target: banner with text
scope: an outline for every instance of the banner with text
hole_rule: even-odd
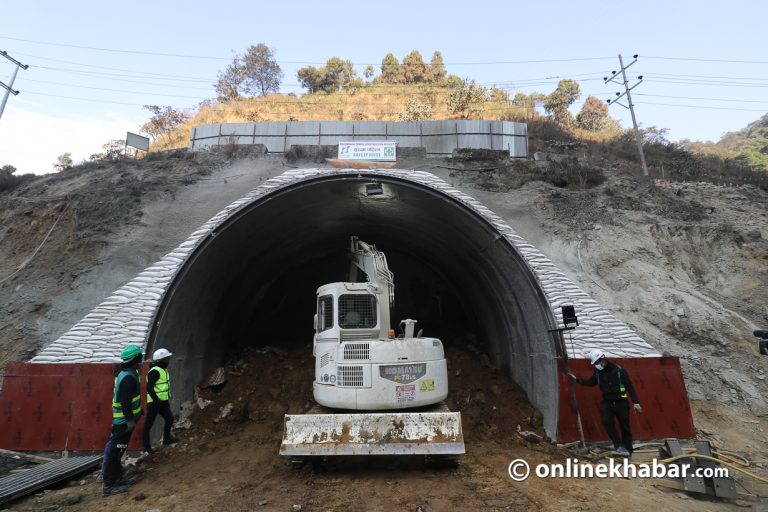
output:
[[[348,160],[390,161],[396,161],[396,141],[361,141],[339,141],[338,158]]]

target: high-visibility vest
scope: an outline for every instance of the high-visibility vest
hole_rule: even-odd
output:
[[[628,398],[625,386],[623,384],[621,378],[621,371],[624,369],[620,365],[616,364],[619,384],[620,397],[623,399],[627,399]],[[597,383],[599,387],[600,381],[600,373],[596,371],[597,379]]]
[[[158,366],[153,366],[149,371],[151,372],[156,370],[158,374],[158,379],[155,383],[154,388],[155,393],[160,401],[168,401],[170,398],[170,380],[169,373],[164,369]],[[147,392],[147,403],[152,403],[154,398]]]
[[[136,379],[136,389],[131,401],[131,406],[134,418],[137,419],[141,412],[141,404],[138,371],[130,369],[123,369],[115,379],[115,386],[113,394],[112,413],[112,424],[123,424],[127,423],[118,394],[120,386],[124,378],[130,377]]]

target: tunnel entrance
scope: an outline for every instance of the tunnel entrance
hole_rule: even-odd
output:
[[[447,347],[470,343],[480,346],[499,370],[510,375],[526,392],[532,403],[543,413],[545,431],[554,438],[557,423],[558,391],[554,343],[548,330],[556,325],[550,306],[535,276],[512,244],[488,220],[458,199],[428,186],[391,173],[373,176],[329,173],[278,188],[247,205],[218,226],[191,254],[169,287],[157,312],[147,346],[148,353],[162,346],[181,356],[172,363],[178,402],[191,399],[195,385],[213,369],[244,348],[264,345],[305,346],[311,352],[316,289],[322,284],[345,280],[348,268],[347,248],[352,234],[384,251],[395,277],[395,304],[392,316],[394,329],[401,318],[415,318],[426,336],[440,337]],[[384,193],[368,196],[365,185],[375,179]]]

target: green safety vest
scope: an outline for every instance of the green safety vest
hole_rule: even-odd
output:
[[[115,379],[115,385],[113,394],[112,413],[112,424],[123,424],[127,423],[118,394],[120,385],[124,378],[129,377],[134,378],[137,384],[135,394],[132,398],[131,405],[134,419],[137,420],[141,412],[141,404],[138,371],[129,369],[123,369]]]
[[[153,366],[149,371],[151,372],[156,370],[158,373],[158,379],[154,386],[154,390],[157,396],[160,401],[168,401],[170,398],[170,379],[168,371],[158,366]],[[154,398],[147,392],[147,403],[152,403]]]

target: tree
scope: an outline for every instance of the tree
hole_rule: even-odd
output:
[[[59,172],[68,169],[72,167],[73,163],[70,152],[66,152],[58,156],[56,161],[53,166],[54,170],[59,171]]]
[[[402,65],[403,81],[406,83],[420,83],[430,81],[430,76],[429,69],[418,51],[414,50],[403,58]]]
[[[547,96],[544,102],[544,109],[554,122],[563,126],[569,126],[573,124],[573,116],[569,110],[570,105],[574,103],[580,96],[580,88],[577,82],[568,79],[564,79],[559,82],[556,90]]]
[[[521,92],[517,92],[512,100],[512,104],[522,110],[524,120],[533,119],[539,115],[537,110],[543,103],[546,99],[546,95],[534,92],[529,95]]]
[[[382,61],[380,80],[385,83],[401,83],[403,79],[403,75],[401,66],[397,58],[392,53],[388,53]]]
[[[375,71],[373,65],[369,64],[364,68],[363,75],[365,79],[369,81],[374,77]]]
[[[127,152],[132,148],[126,148],[126,141],[123,139],[112,139],[102,145],[103,152],[90,155],[89,160],[93,162],[107,160],[114,160],[123,156]]]
[[[241,93],[264,96],[272,92],[278,92],[283,75],[282,71],[274,56],[274,50],[261,43],[249,47],[243,56],[236,55],[232,62],[223,72],[219,74],[217,83],[215,87],[219,97],[225,101],[238,98]]]
[[[442,82],[445,78],[447,73],[441,52],[435,51],[431,59],[430,63],[430,67],[431,81],[438,83]]]
[[[269,48],[265,44],[261,43],[255,46],[251,45],[242,59],[244,79],[243,86],[246,93],[252,94],[257,93],[261,96],[265,96],[271,92],[278,92],[283,75],[282,71],[274,56],[274,49]]]
[[[218,101],[225,102],[240,98],[239,90],[243,81],[244,77],[242,73],[242,65],[237,56],[234,62],[228,66],[224,71],[219,73],[215,89],[218,94]]]
[[[300,69],[297,72],[297,77],[300,84],[303,88],[307,89],[309,93],[314,93],[322,90],[323,86],[324,76],[319,69],[313,66],[308,66]]]
[[[10,175],[17,171],[17,168],[9,164],[7,164],[0,167],[0,172]]]
[[[349,86],[352,81],[356,76],[353,64],[349,59],[345,61],[337,57],[330,57],[327,61],[324,67],[325,75],[324,89],[328,92],[344,89]]]
[[[576,117],[576,125],[580,128],[594,132],[602,130],[608,125],[609,117],[609,109],[606,103],[593,96],[588,96],[581,110]]]
[[[489,96],[490,102],[501,103],[505,103],[510,101],[509,94],[506,90],[496,87],[490,88]]]
[[[311,93],[322,91],[329,92],[333,92],[353,86],[361,86],[360,82],[355,82],[356,74],[352,62],[348,60],[343,60],[337,57],[330,57],[325,66],[318,68],[311,66],[299,69],[297,73],[297,77],[301,85]]]
[[[433,112],[432,108],[428,103],[422,102],[415,98],[411,97],[407,102],[405,111],[401,112],[398,117],[398,121],[420,121],[430,119]]]
[[[448,99],[448,108],[451,113],[462,119],[479,116],[483,111],[482,103],[486,101],[487,91],[482,87],[477,85],[474,80],[465,79],[460,85],[451,88]]]
[[[189,114],[176,110],[169,106],[163,107],[155,105],[146,105],[142,108],[149,110],[153,115],[148,122],[141,127],[141,131],[151,136],[155,141],[164,136],[169,143],[170,141],[169,133],[192,117]]]

